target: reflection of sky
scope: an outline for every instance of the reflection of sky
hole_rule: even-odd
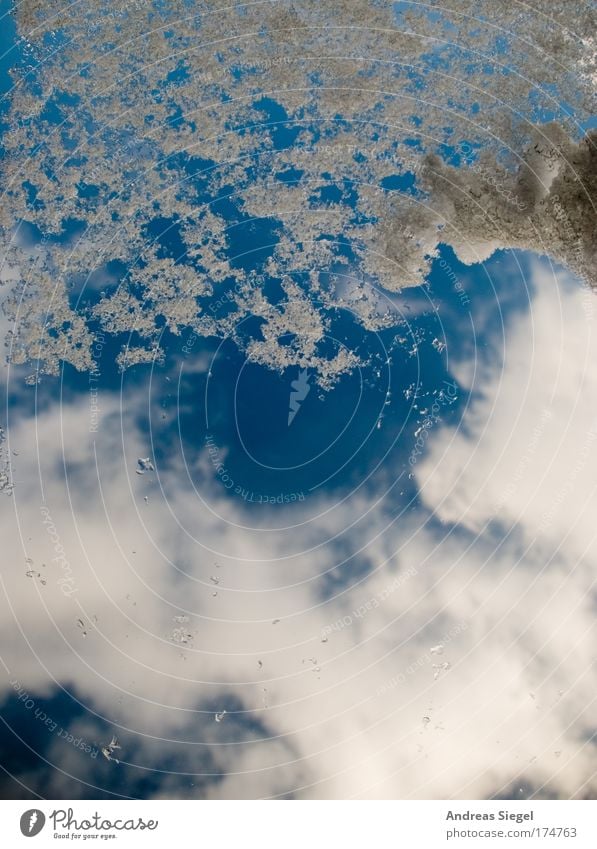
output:
[[[395,347],[389,366],[379,359],[323,396],[314,385],[289,429],[287,422],[290,379],[247,364],[230,344],[197,343],[185,358],[177,339],[162,367],[137,367],[123,377],[109,367],[110,345],[100,358],[101,428],[89,435],[89,380],[65,365],[62,381],[44,380],[35,391],[11,382],[15,400],[10,435],[19,453],[14,459],[15,495],[26,551],[47,582],[26,578],[21,566],[6,580],[23,636],[12,634],[4,660],[41,710],[99,755],[92,755],[47,730],[7,685],[2,706],[4,766],[35,793],[60,797],[147,796],[339,795],[362,786],[350,782],[351,763],[365,756],[351,736],[362,725],[383,766],[365,773],[373,783],[394,769],[383,755],[396,721],[416,738],[404,743],[410,752],[422,746],[434,769],[455,754],[450,746],[420,737],[422,717],[431,712],[434,734],[468,747],[484,727],[499,724],[488,706],[480,707],[485,664],[501,682],[513,667],[524,680],[527,655],[551,664],[550,646],[529,647],[516,633],[527,621],[507,612],[528,581],[545,581],[546,598],[572,563],[580,570],[564,609],[582,609],[584,572],[553,548],[552,570],[542,576],[544,552],[525,551],[524,529],[478,534],[433,481],[420,497],[431,457],[451,444],[455,432],[467,452],[474,451],[481,423],[473,405],[493,402],[504,360],[502,331],[524,321],[539,281],[531,257],[498,255],[479,269],[462,269],[446,254],[472,297],[465,309],[436,265],[428,292],[411,294],[409,328],[425,331],[418,357]],[[528,749],[515,727],[534,728],[507,684],[506,713],[512,710],[512,752],[494,778],[471,778],[469,795],[562,794],[517,762]],[[419,380],[425,394],[419,403],[427,405],[446,380],[458,386],[457,402],[443,405],[415,467],[407,464],[420,416],[403,392]],[[76,575],[78,594],[63,598],[57,584],[61,572],[39,520],[36,445],[46,501]],[[302,503],[269,506],[247,500],[223,486],[205,448],[207,432],[212,433],[232,477],[254,492],[309,492]],[[294,788],[336,770],[319,750],[328,735],[340,749],[347,783],[323,782],[295,795]],[[240,437],[259,463],[280,467],[321,450],[349,422],[335,449],[298,470],[266,471],[243,453]],[[542,762],[572,743],[550,743],[560,732],[554,715],[531,742]],[[381,598],[396,579],[400,585],[377,610],[339,630],[325,631],[372,598]],[[429,647],[444,640],[451,676],[434,680]],[[428,795],[450,792],[420,765],[412,773]],[[373,426],[387,390],[373,380],[376,368],[388,376],[392,394],[380,428]],[[109,762],[99,751],[116,732],[122,745],[121,763]],[[474,644],[502,613],[514,620],[483,640],[482,659]],[[463,737],[456,730],[471,711],[484,717]],[[137,457],[152,457],[157,471],[136,476]],[[447,348],[440,354],[432,346],[439,315]],[[543,683],[545,700],[557,702],[561,681]],[[399,780],[371,792],[403,794]],[[406,676],[406,688],[389,685],[388,695],[378,695],[398,675]],[[21,795],[27,792],[6,779],[4,793]],[[348,459],[342,471],[322,486],[320,480]],[[190,640],[181,645],[172,637],[181,626]],[[33,429],[33,397],[38,398],[37,435]],[[302,729],[322,721],[321,737]],[[452,688],[469,687],[463,704]],[[486,740],[483,758],[498,757]],[[363,448],[350,460],[351,449],[364,438]],[[466,787],[470,767],[457,774]],[[56,399],[59,384],[63,391],[62,413]],[[87,636],[82,638],[78,618],[86,622]],[[531,441],[533,420],[524,431]],[[189,616],[180,627],[173,617]],[[215,713],[228,711],[217,725]]]
[[[298,368],[278,374],[249,362],[229,340],[190,340],[163,332],[166,362],[118,373],[114,359],[125,337],[106,339],[98,349],[95,381],[64,364],[62,376],[25,388],[23,368],[13,369],[8,386],[10,439],[16,490],[3,519],[7,556],[1,624],[6,672],[0,694],[1,792],[7,796],[89,797],[396,796],[545,796],[575,793],[590,774],[593,727],[589,715],[592,617],[588,563],[592,549],[591,421],[579,399],[595,387],[594,341],[579,285],[525,254],[501,251],[484,265],[464,267],[446,247],[434,264],[427,288],[391,297],[397,324],[376,333],[363,331],[347,310],[331,314],[325,352],[345,345],[362,355],[365,364],[324,393],[309,373],[309,388],[290,426],[287,415]],[[242,223],[231,229],[230,249],[247,270],[259,269],[277,232],[269,220],[256,230]],[[84,307],[119,280],[125,270],[114,262],[88,281],[73,281],[72,298]],[[157,218],[152,233],[166,255],[177,256],[177,227]],[[99,394],[100,426],[91,432],[90,387]],[[122,745],[116,764],[100,753],[115,733]],[[281,297],[280,281],[267,280],[266,293],[273,303]],[[40,519],[40,505],[47,506],[57,538]],[[270,120],[284,121],[273,102],[263,103]],[[233,221],[239,210],[221,200],[219,210]],[[147,456],[156,468],[139,475],[138,459]],[[56,556],[58,544],[65,552],[73,582]],[[283,147],[290,131],[281,124],[274,138]]]

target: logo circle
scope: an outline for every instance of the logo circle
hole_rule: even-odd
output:
[[[22,834],[27,837],[32,837],[38,835],[45,825],[45,815],[40,809],[30,809],[23,813],[20,820],[20,826]]]

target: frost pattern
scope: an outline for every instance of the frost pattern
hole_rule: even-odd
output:
[[[463,262],[479,261],[501,245],[551,254],[595,286],[595,137],[579,128],[594,107],[596,14],[590,5],[567,0],[536,9],[522,3],[488,0],[394,4],[377,1],[270,0],[247,5],[183,0],[61,4],[52,0],[26,0],[15,7],[22,57],[15,68],[1,166],[4,195],[0,220],[7,261],[20,267],[23,282],[6,296],[5,310],[13,321],[9,353],[15,364],[38,360],[38,371],[56,374],[63,359],[83,370],[91,370],[94,333],[130,334],[117,360],[122,367],[163,358],[163,331],[233,338],[252,360],[279,370],[290,366],[313,370],[320,385],[329,385],[360,362],[350,350],[321,353],[331,318],[346,305],[334,275],[349,272],[356,281],[350,305],[365,328],[376,329],[397,322],[390,309],[380,309],[376,289],[395,291],[423,284],[440,242],[450,244]],[[27,221],[39,238],[35,252],[14,224]],[[102,291],[92,304],[72,297],[85,284]],[[262,284],[277,279],[284,296],[273,302]],[[247,319],[256,317],[260,327],[248,329]],[[178,245],[174,256],[166,240]]]

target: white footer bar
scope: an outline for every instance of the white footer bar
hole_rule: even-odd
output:
[[[3,847],[63,845],[75,842],[81,845],[112,845],[120,847],[172,847],[175,841],[208,849],[237,849],[248,844],[263,849],[319,849],[332,843],[340,849],[374,849],[389,846],[398,849],[434,849],[441,847],[542,847],[549,849],[597,849],[597,801],[446,802],[442,801],[178,801],[174,800],[94,802],[73,800],[52,802],[5,801],[0,803],[0,842]]]

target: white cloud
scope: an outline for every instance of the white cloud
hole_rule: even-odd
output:
[[[595,540],[594,519],[597,497],[594,474],[597,451],[597,411],[591,401],[597,394],[597,325],[593,295],[582,288],[563,272],[553,273],[547,263],[536,261],[531,275],[536,293],[529,311],[513,319],[506,328],[501,358],[483,370],[472,388],[474,397],[460,429],[432,442],[428,459],[416,469],[426,503],[445,521],[458,523],[477,533],[495,519],[507,527],[517,522],[527,536],[564,544],[566,550],[587,554]]]
[[[541,520],[574,468],[592,421],[589,402],[597,379],[591,325],[582,310],[582,292],[561,280],[559,289],[540,265],[535,268],[536,295],[529,316],[513,319],[507,333],[507,359],[490,373],[458,432],[434,429],[428,455],[416,467],[427,506],[398,525],[390,502],[359,522],[372,504],[365,496],[353,497],[341,510],[324,501],[315,517],[292,533],[247,528],[248,518],[205,476],[200,498],[188,488],[182,465],[159,468],[161,487],[134,473],[137,457],[148,456],[148,440],[130,417],[145,400],[128,394],[122,432],[118,398],[101,397],[102,423],[99,434],[90,434],[88,400],[53,408],[11,427],[11,442],[19,451],[13,513],[5,509],[1,529],[8,564],[0,606],[0,635],[8,668],[31,692],[48,692],[53,678],[68,688],[74,684],[83,702],[109,720],[123,742],[122,758],[153,769],[178,740],[188,741],[177,767],[188,772],[205,770],[205,752],[227,777],[196,793],[235,798],[287,794],[316,798],[383,797],[480,798],[528,784],[562,796],[583,795],[593,774],[592,729],[594,617],[587,546],[593,542],[591,456],[576,475],[573,491],[544,529]],[[325,601],[321,576],[336,566],[335,536],[368,567],[366,578]],[[52,561],[55,543],[42,523],[40,479],[48,509],[72,571],[77,592],[67,597],[58,582],[65,569]],[[180,646],[170,640],[176,615],[188,615],[189,644]],[[181,792],[175,776],[162,775],[154,796],[175,796]],[[231,698],[266,732],[237,722]],[[515,485],[497,515],[493,504],[513,481]],[[552,413],[532,443],[533,431],[546,408]],[[228,706],[229,714],[217,724],[211,712]],[[25,576],[27,567],[40,572],[47,584]],[[88,739],[93,732],[93,715],[80,728]],[[484,525],[497,517],[512,533]],[[302,519],[296,509],[288,514],[293,523]],[[76,623],[83,617],[88,636]]]

